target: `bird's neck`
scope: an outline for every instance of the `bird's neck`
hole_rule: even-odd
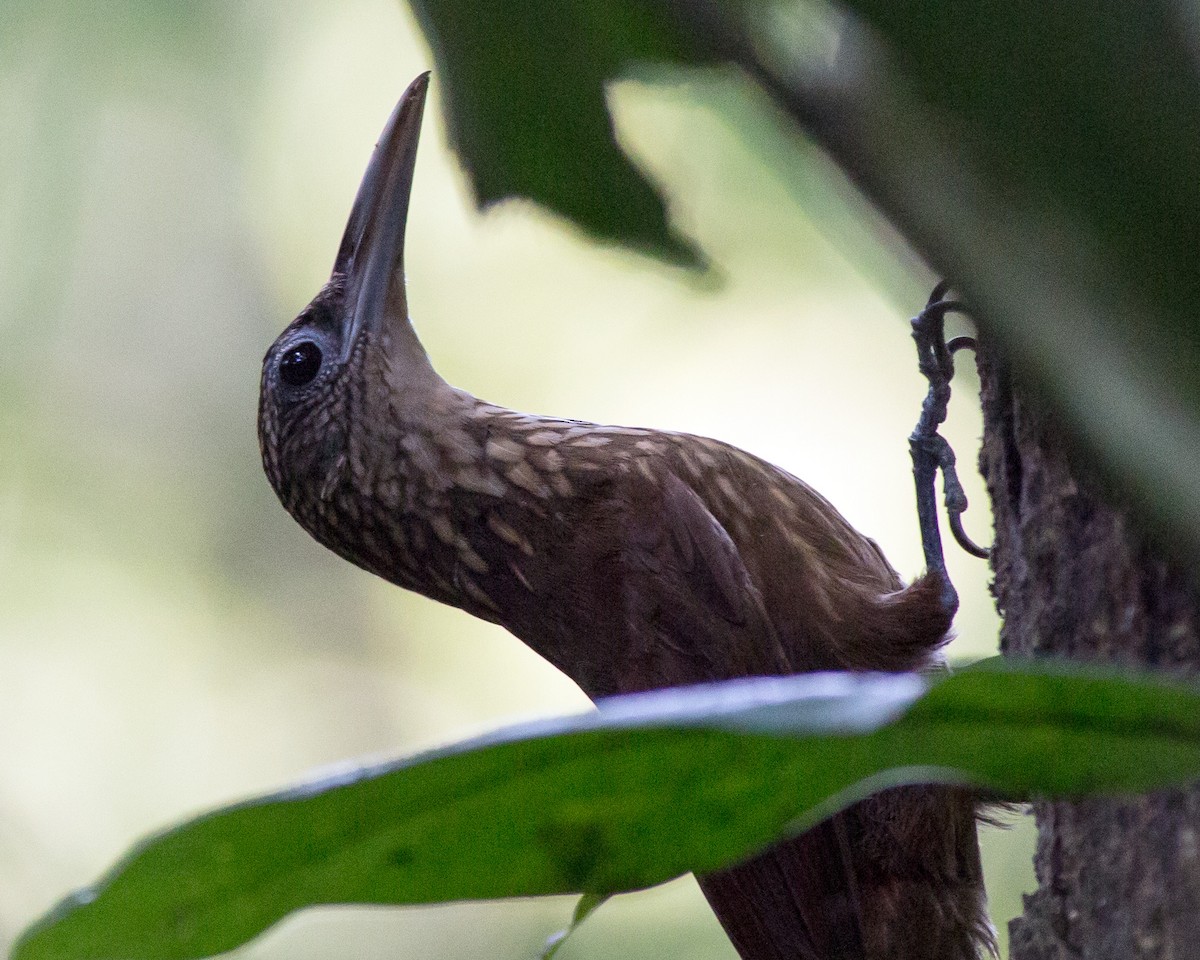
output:
[[[456,570],[479,564],[458,529],[462,496],[503,497],[507,490],[488,468],[489,411],[496,409],[438,379],[410,380],[405,389],[395,390],[384,384],[380,393],[364,383],[358,408],[349,414],[343,449],[333,457],[318,489],[311,488],[295,500],[293,514],[317,540],[352,562],[396,584],[462,607]]]
[[[411,320],[406,316],[390,318],[376,333],[361,338],[361,349],[365,350],[364,357],[372,357],[379,366],[376,376],[382,376],[384,385],[407,404],[423,401],[440,401],[447,392],[456,393],[435,370],[423,345],[417,335]]]

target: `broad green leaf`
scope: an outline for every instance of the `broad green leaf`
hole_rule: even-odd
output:
[[[1134,791],[1188,782],[1200,775],[1200,692],[1189,686],[1060,667],[970,669],[935,684],[918,676],[824,674],[742,681],[614,698],[588,714],[520,726],[404,761],[346,771],[292,790],[208,814],[144,842],[95,886],[72,896],[23,936],[14,960],[171,960],[214,955],[247,941],[293,910],[326,903],[400,904],[573,892],[600,894],[654,885],[689,870],[704,872],[729,864],[875,790],[897,784],[932,781],[971,782],[1012,795]]]

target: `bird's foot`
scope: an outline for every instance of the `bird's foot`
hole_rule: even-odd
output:
[[[950,285],[945,280],[936,286],[923,310],[912,321],[913,337],[917,346],[919,370],[930,384],[917,425],[910,437],[910,450],[913,460],[919,522],[927,569],[943,580],[944,601],[950,611],[957,608],[957,595],[946,571],[937,517],[935,481],[938,470],[942,472],[944,500],[952,533],[961,547],[974,556],[986,558],[989,551],[976,545],[964,531],[961,516],[968,506],[967,498],[957,475],[954,451],[937,430],[946,418],[951,391],[950,382],[954,375],[954,355],[958,350],[977,347],[973,338],[957,337],[948,342],[945,338],[945,316],[950,313],[968,314],[965,304],[945,297]]]

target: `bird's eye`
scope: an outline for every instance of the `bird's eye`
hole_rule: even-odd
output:
[[[293,387],[299,387],[307,384],[315,378],[320,369],[322,358],[322,352],[315,342],[305,340],[287,349],[279,362],[279,373],[284,382]]]

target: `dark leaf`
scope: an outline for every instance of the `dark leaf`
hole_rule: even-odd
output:
[[[610,0],[604,3],[506,3],[469,0],[412,0],[412,7],[433,50],[436,62],[434,84],[444,104],[451,140],[466,169],[479,204],[485,207],[510,197],[528,197],[571,220],[598,239],[623,243],[680,264],[698,265],[699,253],[669,226],[662,200],[618,148],[604,98],[605,83],[624,74],[628,65],[643,62],[705,62],[706,53],[660,6],[635,0]]]
[[[824,77],[789,66],[786,50],[764,56],[759,75],[941,272],[955,279],[984,325],[1059,412],[1066,437],[1117,480],[1134,509],[1156,525],[1162,540],[1200,550],[1200,273],[1195,266],[1200,217],[1200,86],[1195,9],[1165,0],[1043,3],[957,4],[931,0],[847,0],[882,43],[882,57],[848,30],[848,51]]]

